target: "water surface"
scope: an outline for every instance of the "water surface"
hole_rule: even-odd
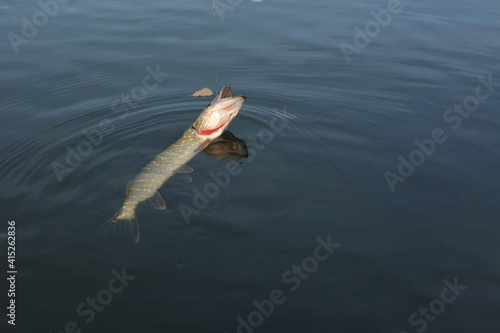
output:
[[[1,142],[2,233],[7,233],[7,220],[16,220],[17,261],[16,330],[62,332],[66,329],[85,332],[400,332],[495,332],[500,324],[495,312],[499,305],[499,159],[500,43],[498,38],[500,6],[496,1],[403,1],[380,26],[369,12],[381,13],[389,7],[387,1],[240,1],[218,1],[215,17],[211,1],[73,1],[58,6],[45,21],[36,2],[2,1],[0,104]],[[212,97],[194,98],[189,95],[205,86],[217,90],[226,85],[249,98],[229,128],[235,136],[246,141],[251,154],[237,162],[239,172],[187,221],[179,207],[194,207],[194,195],[214,183],[211,174],[224,172],[230,164],[199,153],[191,162],[193,183],[174,177],[160,191],[169,209],[160,212],[141,205],[136,212],[142,235],[139,245],[130,244],[118,235],[105,242],[95,238],[95,231],[121,207],[125,186],[147,163],[181,136]],[[34,15],[40,19],[38,33],[13,47],[8,33],[23,37],[24,17],[32,23]],[[328,240],[337,247],[315,250]],[[449,283],[467,286],[452,292]],[[12,330],[4,315],[0,326]],[[343,51],[347,44],[352,52],[348,60]],[[2,259],[6,254],[6,241],[2,239]],[[418,312],[431,306],[428,317]],[[129,276],[120,284],[115,275]],[[5,283],[2,299],[8,302]]]

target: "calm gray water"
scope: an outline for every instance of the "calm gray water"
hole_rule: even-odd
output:
[[[500,179],[499,106],[500,98],[500,3],[496,1],[330,1],[216,1],[216,15],[212,11],[212,1],[44,1],[1,1],[0,76],[1,273],[8,276],[7,243],[8,221],[15,221],[15,296],[10,297],[5,277],[1,286],[1,331],[36,332],[499,332],[500,278]],[[221,161],[201,153],[191,161],[193,183],[176,176],[160,189],[169,209],[161,211],[140,205],[137,211],[142,240],[135,246],[118,234],[103,242],[94,233],[120,209],[126,185],[147,163],[181,136],[213,97],[190,97],[193,92],[206,86],[215,91],[226,85],[249,98],[228,129],[249,146],[249,158]],[[8,301],[15,300],[15,327],[7,323]]]

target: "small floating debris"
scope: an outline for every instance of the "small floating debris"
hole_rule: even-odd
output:
[[[204,88],[202,89],[197,91],[192,94],[192,96],[197,97],[201,97],[210,96],[214,93],[208,88]]]

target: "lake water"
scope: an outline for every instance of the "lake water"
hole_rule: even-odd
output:
[[[2,331],[34,332],[499,332],[500,295],[500,176],[500,106],[500,3],[496,1],[366,1],[228,0],[210,1],[48,1],[37,2],[1,0],[0,154],[2,219],[0,230],[2,272],[15,278],[15,296],[7,292],[12,285],[1,279]],[[250,154],[234,162],[199,153],[189,164],[194,170],[191,184],[176,175],[159,190],[169,209],[162,211],[140,205],[136,212],[141,231],[141,242],[134,246],[118,233],[107,240],[96,239],[96,231],[121,208],[127,183],[153,158],[179,138],[213,97],[190,97],[193,92],[207,86],[216,92],[226,85],[249,99],[228,128],[238,138],[246,141]],[[15,267],[7,267],[8,221],[15,221]],[[15,311],[15,327],[7,322],[11,311]],[[5,309],[15,299],[15,310]]]

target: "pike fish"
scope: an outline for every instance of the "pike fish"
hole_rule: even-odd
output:
[[[188,173],[193,170],[185,164],[222,134],[237,114],[245,101],[245,96],[232,97],[231,87],[225,86],[215,98],[204,110],[184,135],[168,148],[157,156],[143,168],[140,174],[128,184],[126,191],[126,198],[121,208],[117,214],[98,230],[98,236],[104,238],[112,231],[121,228],[134,243],[138,243],[140,238],[139,228],[135,214],[135,210],[139,203],[144,203],[156,209],[166,209],[165,203],[158,190],[167,180],[177,173]]]

